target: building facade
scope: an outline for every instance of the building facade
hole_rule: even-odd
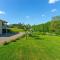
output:
[[[6,34],[7,32],[7,22],[2,20],[0,20],[0,34]]]

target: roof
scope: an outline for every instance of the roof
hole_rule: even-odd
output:
[[[8,23],[4,20],[0,19],[1,22]]]

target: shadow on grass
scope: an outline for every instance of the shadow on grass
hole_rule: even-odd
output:
[[[30,37],[34,38],[36,40],[43,40],[45,38],[43,38],[38,35],[31,35]]]

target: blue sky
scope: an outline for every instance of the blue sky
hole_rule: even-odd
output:
[[[52,19],[50,18],[53,16],[60,15],[60,0],[0,0],[0,19],[4,19],[5,20],[11,24],[15,23],[19,23],[19,22],[27,24],[38,24],[46,22]]]

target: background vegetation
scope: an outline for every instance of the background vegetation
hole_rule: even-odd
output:
[[[12,24],[8,26],[10,27],[12,31],[16,32],[20,32],[21,31],[22,32],[30,29],[35,32],[40,32],[42,34],[48,34],[49,33],[55,35],[53,34],[60,35],[60,16],[55,16],[53,17],[52,17],[51,21],[49,21],[45,23],[36,25],[32,25],[32,26],[28,24],[27,25],[25,24],[20,23],[16,24]]]
[[[44,32],[47,33],[45,32],[50,33],[54,34],[52,33],[59,35],[60,35],[60,16],[54,16],[51,21],[48,22],[43,24],[35,25],[32,26],[33,30],[37,32],[37,31],[42,32]]]

